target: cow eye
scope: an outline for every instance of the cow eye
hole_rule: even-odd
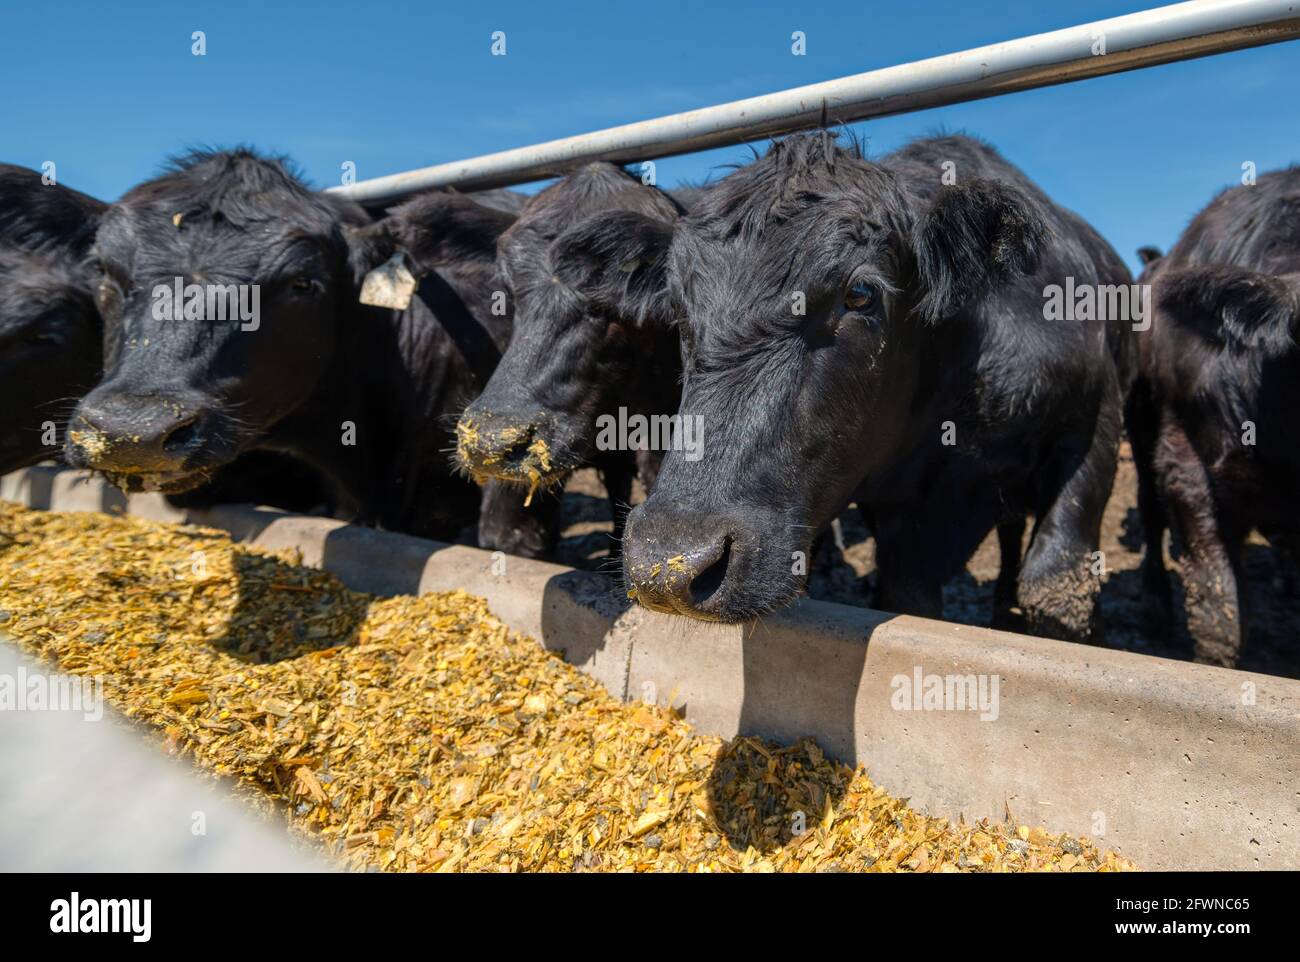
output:
[[[855,281],[845,294],[844,305],[848,310],[861,311],[869,308],[875,304],[878,294],[876,286],[864,281]]]
[[[314,290],[316,286],[316,282],[311,278],[305,275],[298,275],[291,280],[290,285],[293,290],[300,292],[309,292]]]

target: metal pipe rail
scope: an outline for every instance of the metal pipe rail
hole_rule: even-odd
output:
[[[1185,2],[705,108],[524,147],[357,182],[331,190],[358,202],[382,203],[430,188],[453,187],[466,192],[552,178],[583,163],[601,160],[630,163],[741,143],[820,126],[824,120],[850,122],[964,102],[1198,57],[1300,38],[1300,0],[1192,0]]]

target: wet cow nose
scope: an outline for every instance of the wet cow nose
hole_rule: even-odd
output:
[[[720,620],[720,605],[732,560],[733,537],[725,532],[707,533],[707,525],[685,525],[676,537],[662,530],[650,531],[644,521],[638,527],[634,513],[629,522],[622,547],[625,575],[639,602],[651,609],[709,620]]]
[[[68,437],[73,462],[100,470],[132,473],[156,473],[180,470],[190,453],[200,415],[195,407],[176,398],[154,396],[146,397],[116,395],[100,399],[87,398],[71,425]]]

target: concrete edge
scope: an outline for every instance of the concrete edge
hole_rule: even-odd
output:
[[[603,575],[314,518],[235,504],[197,511],[178,511],[157,495],[125,496],[98,479],[55,468],[34,468],[0,479],[0,497],[47,510],[125,511],[154,519],[207,525],[264,548],[297,548],[306,564],[328,569],[352,588],[384,595],[462,589],[484,597],[501,620],[564,656],[622,698],[648,698],[679,707],[699,730],[727,737],[750,732],[782,740],[812,734],[831,755],[865,764],[876,781],[921,809],[951,817],[1001,818],[1008,809],[1023,823],[1089,836],[1150,869],[1300,869],[1300,681],[806,600],[753,625],[718,627],[632,607]],[[977,705],[961,707],[967,683]]]
[[[314,841],[285,832],[286,819],[255,809],[232,796],[231,781],[198,773],[188,761],[172,758],[140,736],[140,724],[104,707],[98,686],[83,689],[75,707],[51,695],[41,710],[5,710],[0,740],[0,872],[318,872],[343,870],[343,862],[331,860]],[[35,662],[0,632],[0,678],[12,679],[16,691],[28,691],[35,682],[45,692],[55,692],[58,674]]]

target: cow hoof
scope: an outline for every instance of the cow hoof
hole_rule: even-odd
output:
[[[1104,644],[1104,633],[1099,611],[1100,579],[1084,564],[1077,569],[1055,573],[1048,577],[1022,581],[1018,590],[1024,617],[1024,631],[1037,636],[1100,645]]]
[[[1240,626],[1223,611],[1207,611],[1203,608],[1189,608],[1188,629],[1193,641],[1193,658],[1198,663],[1230,668],[1237,667],[1242,640]]]

